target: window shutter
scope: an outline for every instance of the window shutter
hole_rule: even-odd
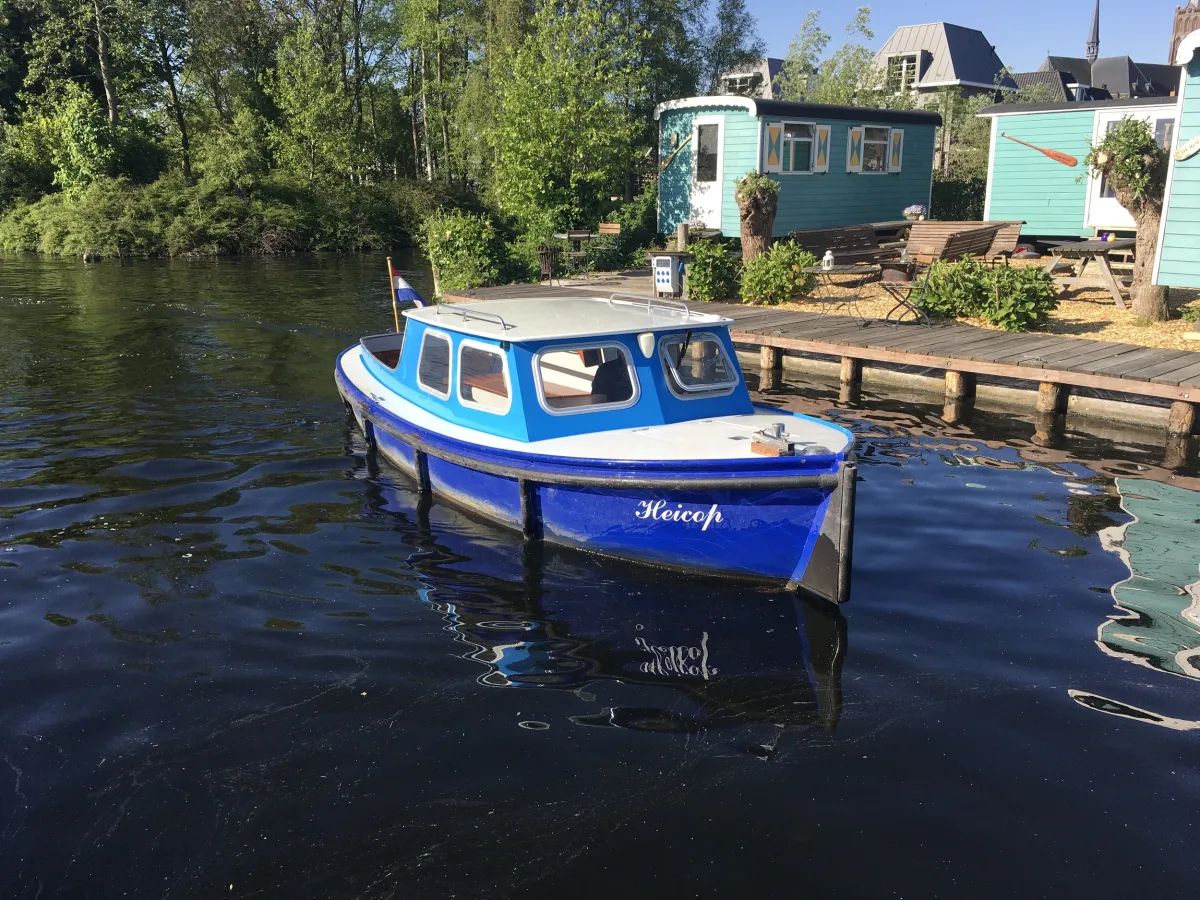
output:
[[[765,162],[762,170],[767,173],[778,173],[782,171],[782,143],[783,125],[779,123],[768,123],[765,130],[766,134]]]
[[[847,150],[847,173],[862,173],[862,168],[864,127],[852,127],[848,129]]]
[[[902,171],[904,131],[900,129],[892,129],[891,134],[889,160],[888,171],[897,173]]]
[[[814,159],[812,171],[816,173],[827,173],[829,169],[830,146],[831,136],[831,127],[827,125],[818,125],[815,129],[815,136]]]

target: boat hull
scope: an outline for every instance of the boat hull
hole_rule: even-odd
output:
[[[521,531],[527,537],[659,566],[772,582],[806,591],[836,604],[848,600],[855,471],[852,454],[821,470],[799,467],[797,472],[757,476],[751,471],[647,472],[634,465],[579,466],[455,443],[400,419],[361,392],[339,371],[338,388],[367,438],[382,456],[411,476],[420,488],[502,525]]]

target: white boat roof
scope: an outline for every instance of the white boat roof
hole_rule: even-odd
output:
[[[733,320],[712,314],[696,312],[680,301],[642,299],[569,296],[557,297],[516,298],[453,304],[443,304],[404,311],[405,316],[426,325],[474,336],[518,342],[568,338],[583,338],[685,328],[691,329],[729,325]]]

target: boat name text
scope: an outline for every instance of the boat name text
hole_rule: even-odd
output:
[[[635,514],[635,518],[662,521],[693,523],[703,523],[701,530],[706,532],[713,523],[720,523],[724,520],[717,504],[713,504],[708,510],[698,509],[684,509],[682,504],[677,504],[676,509],[668,509],[668,501],[662,500],[653,501],[639,501],[639,509]]]

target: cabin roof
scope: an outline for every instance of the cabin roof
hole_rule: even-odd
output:
[[[661,103],[654,110],[654,120],[659,120],[663,113],[680,109],[743,108],[752,116],[769,116],[796,117],[865,122],[884,122],[904,124],[940,126],[943,120],[939,113],[920,110],[898,110],[764,99],[727,95],[682,98]]]
[[[689,310],[684,304],[668,301],[565,296],[561,297],[515,298],[450,305],[444,304],[404,311],[405,316],[428,326],[487,339],[523,342],[557,339],[577,339],[675,329],[725,326],[733,321],[716,315]]]
[[[985,116],[1016,115],[1046,112],[1065,112],[1102,109],[1151,106],[1174,107],[1177,102],[1175,98],[1165,97],[1138,97],[1093,101],[1053,102],[1022,104],[1001,104],[985,107],[976,115]]]

